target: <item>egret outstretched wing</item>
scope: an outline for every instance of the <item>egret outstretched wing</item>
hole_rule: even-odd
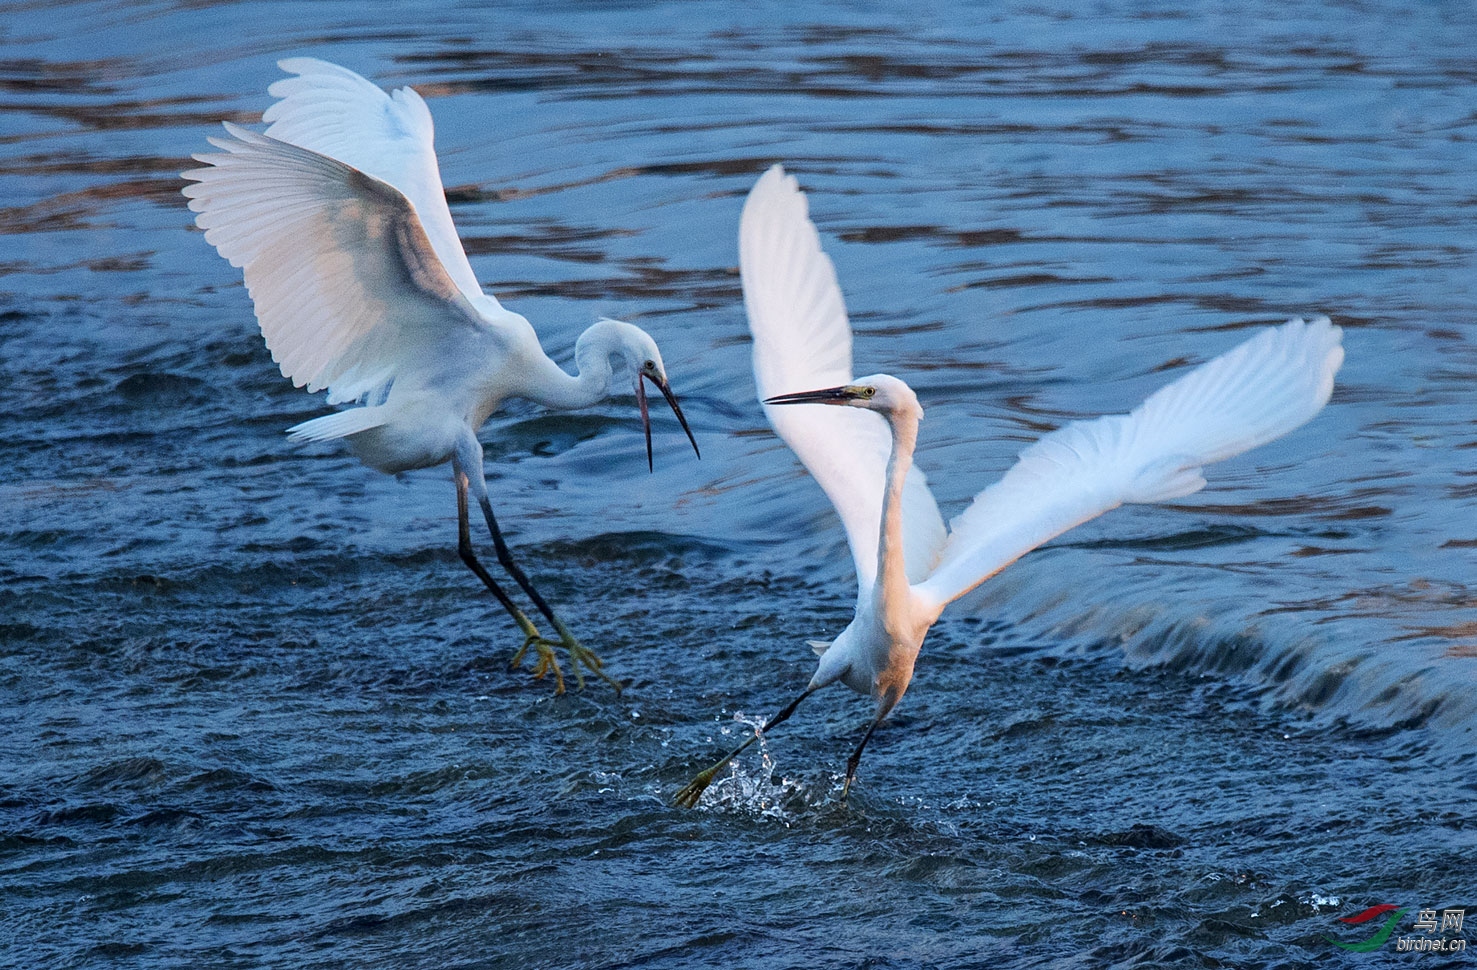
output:
[[[951,532],[934,573],[913,591],[938,609],[970,590],[1025,553],[1073,527],[1125,503],[1157,503],[1190,494],[1204,487],[1203,466],[1235,455],[1288,433],[1313,417],[1329,399],[1343,355],[1340,330],[1324,316],[1307,323],[1299,319],[1266,330],[1156,392],[1131,413],[1068,424],[1024,449],[1017,464],[999,481],[979,493],[971,505],[951,523]]]
[[[760,400],[780,394],[846,384],[852,380],[851,330],[833,265],[824,252],[796,180],[776,164],[757,181],[744,207],[740,229],[741,276],[753,343],[754,369]],[[847,534],[863,595],[875,583],[882,503],[891,438],[885,419],[875,413],[849,407],[765,407],[770,423],[821,486],[839,514]],[[942,519],[924,476],[916,467],[908,476],[903,501],[905,560],[908,576],[915,581],[928,574],[945,534]]]
[[[330,389],[330,402],[352,401],[383,386],[404,371],[455,354],[461,342],[490,336],[490,325],[459,289],[434,251],[414,208],[399,190],[336,159],[225,123],[230,137],[210,139],[221,152],[193,156],[206,166],[182,174],[195,183],[184,190],[209,243],[243,273],[266,342],[285,377],[310,390]]]
[[[462,246],[447,203],[434,148],[434,128],[430,110],[418,93],[408,86],[388,93],[350,69],[313,58],[291,58],[278,61],[279,68],[295,76],[277,80],[267,92],[280,99],[267,109],[262,120],[270,124],[265,134],[337,159],[398,189],[415,208],[426,234],[448,274],[475,305],[482,296],[496,309],[496,299],[482,291]]]

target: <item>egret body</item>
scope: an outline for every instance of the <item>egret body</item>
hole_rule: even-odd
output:
[[[819,665],[804,692],[765,724],[763,731],[783,722],[809,694],[838,681],[873,700],[871,723],[848,762],[843,799],[871,734],[906,693],[924,638],[945,607],[1018,558],[1054,537],[1124,503],[1157,503],[1185,496],[1205,487],[1202,468],[1284,435],[1311,419],[1329,399],[1342,357],[1341,332],[1326,317],[1269,328],[1159,390],[1130,413],[1067,424],[1029,446],[1003,478],[982,491],[947,530],[924,476],[912,463],[923,409],[906,383],[886,374],[852,378],[851,333],[833,265],[825,255],[796,182],[777,165],[760,178],[745,204],[740,230],[741,274],[751,331],[756,382],[770,422],[829,496],[846,531],[859,582],[855,618],[832,643],[815,643]],[[698,776],[675,797],[678,804],[694,807],[718,770],[757,739],[757,734]]]
[[[323,61],[296,57],[278,63],[290,75],[268,89],[278,100],[264,113],[265,135],[225,122],[228,137],[209,139],[219,152],[193,156],[205,166],[181,174],[193,183],[183,190],[207,241],[243,273],[264,338],[284,376],[310,391],[328,390],[327,403],[357,405],[289,428],[293,441],[345,440],[362,463],[392,474],[451,462],[457,491],[460,556],[515,620],[526,638],[512,660],[517,664],[531,644],[539,652],[538,677],[552,670],[560,693],[565,683],[553,646],[478,561],[469,534],[469,497],[479,504],[503,568],[515,580],[569,648],[575,677],[583,684],[582,666],[620,687],[562,623],[513,559],[495,521],[477,431],[506,397],[520,397],[560,410],[587,407],[611,394],[619,370],[630,376],[640,409],[651,464],[651,438],[644,381],[658,387],[697,450],[652,337],[631,324],[603,319],[585,331],[575,344],[576,375],[568,374],[545,354],[530,323],[481,289],[452,222],[434,150],[432,117],[422,98],[409,87],[387,93],[352,71]]]

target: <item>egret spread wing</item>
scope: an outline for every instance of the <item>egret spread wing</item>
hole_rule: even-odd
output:
[[[279,68],[295,76],[278,80],[269,87],[269,94],[279,99],[263,114],[267,135],[336,159],[398,189],[416,210],[423,228],[446,271],[467,298],[486,312],[477,298],[485,298],[495,310],[497,301],[482,291],[457,234],[445,196],[434,148],[434,129],[431,113],[419,94],[407,86],[388,93],[351,70],[315,58],[290,58],[278,62]]]
[[[184,189],[206,238],[232,265],[241,268],[264,336],[285,377],[310,390],[330,389],[330,402],[351,401],[380,388],[408,367],[422,367],[455,352],[457,337],[473,338],[489,326],[448,274],[431,245],[413,207],[398,190],[333,158],[225,123],[231,138],[210,139],[223,152],[193,156],[207,167],[182,173],[195,183]]]
[[[1230,457],[1286,434],[1312,418],[1330,398],[1335,373],[1343,360],[1340,330],[1325,317],[1306,323],[1300,319],[1264,331],[1156,392],[1133,412],[1065,425],[1025,449],[1016,465],[999,481],[985,489],[953,523],[936,571],[914,591],[940,609],[1040,544],[1121,504],[1161,502],[1187,495],[1205,486],[1201,466]]]
[[[745,205],[740,226],[741,277],[753,343],[754,370],[760,398],[846,384],[852,380],[851,331],[832,262],[824,253],[797,181],[776,164],[758,180]],[[781,407],[765,407],[769,422],[819,483],[841,517],[849,542],[863,595],[875,582],[886,465],[891,448],[890,431],[880,414],[854,408],[817,406]],[[905,560],[910,580],[928,575],[945,534],[942,519],[923,474],[915,468],[909,474],[903,500]]]

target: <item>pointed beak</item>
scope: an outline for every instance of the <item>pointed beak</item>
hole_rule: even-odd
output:
[[[690,441],[698,458],[701,458],[700,450],[693,434],[682,412],[679,404],[667,381],[642,371],[636,382],[636,393],[645,435],[648,458],[649,470],[654,470],[653,453],[649,413],[644,380],[649,380],[660,390]]]
[[[763,400],[764,405],[779,405],[813,403],[820,403],[838,405],[846,404],[860,398],[859,389],[854,386],[840,386],[818,390],[777,395]]]

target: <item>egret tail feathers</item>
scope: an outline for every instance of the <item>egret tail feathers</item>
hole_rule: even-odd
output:
[[[338,412],[298,424],[287,430],[291,441],[298,442],[324,441],[346,437],[383,425],[387,420],[384,407],[360,407]]]

